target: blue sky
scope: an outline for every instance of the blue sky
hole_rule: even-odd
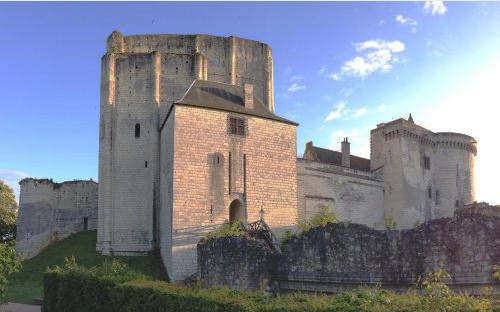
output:
[[[352,153],[369,158],[369,131],[379,123],[413,115],[415,122],[433,131],[457,132],[471,135],[478,140],[477,172],[478,200],[500,205],[500,193],[496,184],[500,171],[497,165],[499,122],[495,108],[500,100],[500,2],[374,2],[0,2],[0,144],[0,178],[14,187],[22,177],[51,178],[58,182],[76,179],[97,179],[100,60],[105,51],[105,41],[114,29],[126,35],[167,33],[178,34],[193,34],[197,33],[248,38],[267,43],[273,49],[276,113],[300,123],[297,134],[298,153],[303,154],[306,142],[313,140],[314,145],[339,150],[342,137],[349,137]]]

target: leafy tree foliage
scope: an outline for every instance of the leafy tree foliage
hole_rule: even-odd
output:
[[[22,259],[16,254],[15,247],[15,241],[10,241],[12,242],[0,243],[0,305],[5,304],[5,296],[7,291],[8,282],[7,277],[11,274],[19,271],[21,267],[21,263]]]
[[[18,206],[15,197],[14,191],[11,187],[0,180],[0,243],[3,243],[7,241],[13,240],[15,237],[17,218],[17,210]]]

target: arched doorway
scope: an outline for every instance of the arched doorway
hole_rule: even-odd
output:
[[[242,203],[238,199],[234,199],[231,203],[229,207],[229,220],[231,223],[235,220],[237,220],[242,223],[246,223],[246,215],[245,210]]]

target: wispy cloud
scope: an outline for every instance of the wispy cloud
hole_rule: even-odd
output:
[[[306,89],[306,86],[305,85],[301,85],[298,83],[293,83],[287,90],[287,92],[291,93],[294,92],[301,90]]]
[[[426,1],[424,5],[424,10],[426,13],[430,13],[434,16],[435,15],[444,15],[447,11],[447,9],[443,2],[444,1]]]
[[[18,183],[21,179],[31,176],[29,174],[18,170],[0,169],[0,180],[2,180],[8,185],[13,188],[16,196],[17,201],[19,201],[20,187]]]
[[[337,81],[341,80],[340,76],[338,74],[334,73],[335,74],[330,74],[326,76],[332,80]]]
[[[340,101],[335,107],[327,116],[324,120],[324,122],[328,122],[337,119],[344,117],[347,118],[358,118],[368,113],[368,108],[364,107],[357,109],[353,109],[347,108],[347,107],[344,101]]]
[[[413,18],[405,17],[400,14],[395,17],[395,19],[399,24],[412,27],[411,28],[411,30],[414,34],[417,30],[418,23],[417,21],[412,19]]]
[[[354,44],[355,49],[359,56],[347,61],[341,66],[340,73],[336,73],[329,75],[330,79],[339,80],[344,76],[361,78],[363,79],[375,72],[379,71],[384,72],[390,71],[399,59],[396,54],[403,52],[405,48],[404,42],[396,41],[370,40]]]
[[[320,68],[318,72],[319,75],[323,75],[327,70],[328,69],[325,65],[324,67]]]
[[[336,105],[334,110],[332,110],[324,120],[326,122],[328,122],[338,118],[342,117],[344,111],[346,107],[346,104],[342,101]]]
[[[395,20],[399,23],[403,25],[417,26],[418,24],[418,22],[408,17],[404,17],[403,15],[397,15],[395,18]]]
[[[346,113],[350,114],[350,117],[357,118],[358,118],[364,115],[368,112],[368,109],[365,107],[360,108],[355,110],[348,110],[348,112]]]
[[[386,111],[387,107],[387,105],[383,103],[382,103],[378,105],[377,108],[377,112],[381,113]]]
[[[303,80],[304,78],[303,76],[299,76],[296,75],[292,76],[289,80],[290,82],[294,82]]]

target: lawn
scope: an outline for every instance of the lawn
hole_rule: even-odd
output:
[[[23,267],[21,271],[10,276],[10,282],[7,294],[7,300],[10,302],[32,304],[35,299],[41,299],[43,292],[43,274],[48,267],[53,267],[56,265],[62,266],[66,257],[74,256],[78,264],[87,267],[97,266],[107,260],[113,259],[109,256],[103,256],[95,251],[96,239],[96,231],[90,231],[74,234],[62,241],[55,243],[40,254],[23,262]],[[167,276],[164,270],[159,256],[152,255],[147,256],[131,257],[113,257],[125,263],[130,267],[136,270],[159,280],[166,280]]]

